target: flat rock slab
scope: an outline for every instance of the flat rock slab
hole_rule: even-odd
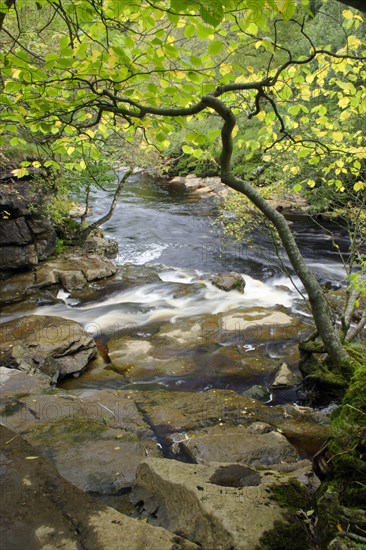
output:
[[[187,438],[180,444],[183,451],[197,463],[212,461],[217,462],[234,462],[252,465],[271,465],[286,462],[293,462],[299,459],[298,452],[279,431],[272,431],[265,433],[251,433],[250,429],[242,426],[228,426],[223,424],[186,434]]]
[[[96,501],[63,479],[52,464],[18,435],[0,425],[0,468],[1,512],[0,526],[2,547],[7,549],[50,550],[57,548],[64,550],[79,550],[83,548],[90,550],[140,550],[146,548],[165,550],[192,550],[198,546],[165,530],[126,516]]]
[[[60,379],[67,375],[80,373],[96,355],[97,351],[94,341],[77,322],[58,317],[30,315],[8,322],[1,325],[2,336],[0,344],[0,362],[4,366],[24,371],[31,374],[36,373],[44,379],[48,379],[50,383],[55,383]]]
[[[113,495],[124,489],[132,486],[138,464],[149,456],[162,457],[162,452],[155,440],[153,432],[144,421],[133,400],[128,398],[127,391],[121,397],[118,392],[107,390],[81,392],[81,395],[67,395],[57,389],[53,395],[45,394],[25,396],[6,404],[1,420],[8,427],[23,435],[25,439],[53,461],[62,475],[68,480],[83,490],[93,493]]]
[[[200,544],[203,549],[238,550],[252,550],[260,547],[260,540],[265,531],[271,530],[277,521],[284,521],[286,509],[281,509],[270,497],[270,486],[288,482],[292,478],[298,479],[296,469],[286,473],[273,470],[257,470],[248,466],[228,463],[215,463],[196,465],[158,459],[149,459],[140,465],[137,472],[136,485],[132,495],[132,500],[140,505],[150,522],[168,529]],[[302,473],[305,467],[310,473],[311,463],[307,461],[306,466],[302,463],[300,467]]]

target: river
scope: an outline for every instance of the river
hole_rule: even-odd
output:
[[[296,371],[298,361],[297,340],[310,330],[310,316],[301,298],[290,281],[281,271],[266,239],[261,233],[253,235],[253,246],[249,247],[229,238],[223,238],[212,226],[216,210],[215,199],[198,197],[181,189],[136,174],[127,183],[112,219],[103,226],[106,236],[116,239],[119,244],[117,263],[133,270],[134,276],[127,283],[122,275],[111,282],[94,282],[86,292],[59,293],[62,303],[38,307],[33,313],[44,315],[58,315],[78,321],[95,337],[108,342],[113,370],[98,359],[89,371],[77,379],[66,380],[62,385],[66,389],[80,387],[147,388],[163,387],[173,390],[204,390],[210,388],[224,388],[242,391],[256,384],[270,386],[277,366],[285,361]],[[293,229],[306,259],[323,283],[340,284],[344,276],[343,267],[331,248],[329,235],[320,232],[316,224],[304,223],[304,218],[292,218]],[[245,292],[223,292],[210,283],[210,274],[224,271],[235,271],[242,274],[246,283]],[[111,196],[101,191],[93,196],[92,218],[97,218],[107,209]],[[293,400],[296,396],[293,390],[278,393],[274,401]],[[282,315],[282,325],[265,328],[269,316]],[[290,327],[283,323],[284,314],[293,319]]]

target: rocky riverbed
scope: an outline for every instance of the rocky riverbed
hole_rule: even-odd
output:
[[[307,548],[313,495],[319,484],[310,460],[330,434],[328,414],[295,403],[299,382],[297,340],[312,330],[307,317],[293,307],[293,296],[287,287],[278,283],[271,286],[235,272],[210,273],[126,264],[120,267],[109,259],[116,251],[115,245],[93,235],[82,249],[73,248],[62,256],[48,258],[26,272],[14,274],[0,283],[2,318],[0,350],[1,480],[4,499],[1,532],[6,548],[95,548],[162,549],[251,550],[300,549]]]

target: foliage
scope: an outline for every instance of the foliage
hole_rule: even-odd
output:
[[[56,225],[63,225],[69,217],[71,212],[75,205],[75,201],[81,201],[86,202],[88,194],[94,189],[104,189],[113,188],[117,177],[116,173],[113,169],[110,162],[105,159],[96,161],[91,160],[85,163],[85,170],[81,172],[73,168],[65,169],[55,169],[51,168],[44,172],[40,172],[33,177],[32,187],[36,193],[40,193],[46,198],[42,207],[44,211]],[[84,204],[86,211],[88,205]]]

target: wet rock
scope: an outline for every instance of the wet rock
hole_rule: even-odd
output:
[[[264,403],[269,401],[270,399],[270,393],[267,387],[260,385],[255,385],[242,392],[242,395],[258,400]]]
[[[244,335],[245,334],[253,338],[262,339],[276,339],[276,328],[281,329],[285,327],[292,327],[293,322],[290,316],[282,312],[272,312],[264,311],[255,318],[247,317],[240,311],[227,314],[222,316],[222,323],[223,329],[227,332],[236,333]],[[280,335],[277,337],[284,337],[284,331],[279,329]]]
[[[92,235],[88,237],[83,246],[83,249],[88,253],[100,256],[104,256],[108,258],[115,258],[118,253],[118,243],[116,240],[108,239],[95,235]]]
[[[296,467],[292,472],[280,473],[273,470],[260,470],[232,463],[215,463],[195,465],[156,459],[148,459],[138,467],[135,486],[132,496],[133,502],[138,502],[143,512],[151,522],[180,534],[199,544],[206,550],[219,549],[252,550],[260,547],[260,540],[264,532],[274,527],[276,521],[286,521],[286,510],[279,507],[270,497],[272,487],[280,483],[285,483],[296,476]],[[309,461],[306,468],[310,471],[311,467]]]
[[[126,516],[90,497],[63,479],[52,464],[18,435],[0,425],[0,451],[1,516],[0,525],[3,548],[25,548],[32,550],[58,548],[66,550],[85,548],[92,550],[115,550],[125,547],[124,540],[130,550],[141,550],[141,548],[151,548],[171,550],[193,550],[196,545],[162,529]]]
[[[130,264],[126,264],[118,270],[118,276],[126,282],[131,283],[145,284],[157,282],[161,282],[160,278],[157,271],[153,268],[147,266],[143,266]]]
[[[211,390],[199,393],[189,392],[170,392],[162,390],[140,393],[139,407],[155,433],[171,448],[178,438],[190,453],[190,445],[194,443],[195,435],[203,436],[202,428],[224,425],[228,432],[232,426],[248,427],[255,422],[260,422],[271,426],[273,430],[277,429],[281,430],[288,440],[303,452],[317,452],[329,433],[329,420],[325,415],[310,409],[290,405],[269,407],[258,401],[227,390]],[[192,439],[187,448],[185,439]],[[173,452],[180,453],[180,444]]]
[[[286,363],[282,363],[278,369],[274,380],[271,385],[272,388],[280,388],[291,387],[301,382],[301,377],[299,374],[297,375],[291,371]]]
[[[241,274],[234,272],[228,272],[219,274],[212,275],[210,279],[213,284],[218,288],[227,292],[232,290],[236,290],[242,293],[244,292],[245,282]]]
[[[187,433],[187,440],[180,443],[184,451],[191,456],[196,463],[211,461],[222,462],[226,461],[254,465],[269,465],[278,464],[284,462],[294,462],[300,458],[296,450],[287,440],[283,435],[275,431],[268,432],[261,434],[254,434],[249,432],[248,429],[242,426],[229,426],[224,424],[214,426],[201,430],[195,430],[191,433]]]
[[[67,375],[80,373],[87,366],[89,362],[96,354],[96,347],[94,341],[82,328],[78,323],[58,317],[38,316],[27,316],[1,324],[2,338],[0,344],[0,360],[2,365],[24,371],[31,374],[36,374],[54,384],[60,379]]]

